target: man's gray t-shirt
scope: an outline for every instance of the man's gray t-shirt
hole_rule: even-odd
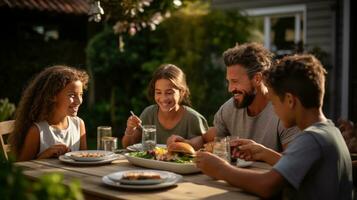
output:
[[[239,109],[235,107],[233,97],[226,102],[222,105],[215,115],[214,120],[214,126],[217,130],[217,136],[238,136],[241,138],[246,138],[254,140],[254,141],[274,150],[281,152],[282,150],[282,145],[288,144],[295,136],[299,131],[297,127],[286,129],[284,128],[282,123],[274,112],[272,104],[269,102],[265,108],[256,116],[249,116],[246,108],[241,108]]]
[[[158,144],[166,144],[167,138],[174,134],[182,137],[186,139],[190,139],[196,136],[200,136],[206,133],[208,129],[208,124],[206,119],[199,113],[193,109],[187,106],[183,106],[185,112],[180,121],[171,129],[167,129],[163,127],[160,123],[158,119],[158,112],[159,108],[157,104],[146,107],[140,116],[143,125],[156,125],[157,141]]]
[[[289,184],[284,191],[284,195],[289,199],[322,199],[326,200],[333,199],[352,199],[352,166],[349,152],[340,131],[335,126],[330,120],[325,122],[316,123],[307,128],[292,141],[284,152],[282,158],[272,167],[281,174]]]

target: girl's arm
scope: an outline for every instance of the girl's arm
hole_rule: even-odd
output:
[[[66,145],[62,144],[57,144],[50,147],[44,151],[37,157],[40,147],[40,134],[38,129],[37,126],[33,125],[29,130],[27,133],[23,146],[21,149],[21,151],[17,160],[20,161],[26,161],[36,159],[42,159],[54,157],[58,157],[60,155],[64,154],[70,150]]]
[[[132,131],[128,130],[128,128],[127,128],[124,135],[122,139],[122,144],[123,148],[125,148],[140,141],[141,136],[141,132],[137,129],[140,129],[138,128]]]
[[[81,118],[80,123],[80,150],[87,150],[86,132],[84,121]]]
[[[25,141],[24,142],[19,155],[17,159],[19,161],[26,161],[30,160],[35,159],[40,147],[40,134],[38,128],[34,125],[32,126],[31,126],[26,135]]]
[[[141,122],[140,118],[134,115],[133,115],[129,117],[127,121],[127,126],[124,135],[122,139],[122,144],[123,148],[125,148],[130,145],[131,145],[140,141],[141,137],[141,131],[139,127],[139,124],[141,124]]]

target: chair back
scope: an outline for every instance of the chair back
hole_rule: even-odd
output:
[[[10,120],[8,121],[4,121],[0,122],[0,143],[2,151],[6,159],[8,159],[8,154],[10,151],[10,144],[8,144],[5,138],[7,138],[7,137],[14,129],[15,124],[15,120]]]

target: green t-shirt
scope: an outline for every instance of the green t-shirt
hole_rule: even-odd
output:
[[[156,125],[157,141],[158,144],[166,144],[167,138],[174,134],[182,137],[186,139],[190,139],[196,136],[199,136],[206,133],[208,129],[208,124],[206,119],[199,113],[193,109],[187,106],[183,106],[185,112],[181,120],[177,123],[175,127],[171,129],[167,129],[163,127],[160,123],[158,119],[158,112],[159,108],[156,104],[146,107],[139,117],[142,121],[142,125]]]

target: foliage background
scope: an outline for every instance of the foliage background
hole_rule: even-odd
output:
[[[161,24],[156,31],[143,30],[134,36],[124,35],[125,52],[118,51],[118,37],[114,33],[109,22],[102,32],[92,38],[87,47],[87,64],[93,76],[91,80],[94,87],[95,99],[89,109],[81,112],[88,129],[95,131],[95,127],[103,123],[109,123],[114,127],[115,135],[122,136],[130,109],[139,115],[144,108],[152,103],[146,96],[146,88],[154,70],[164,63],[171,63],[181,67],[186,74],[191,93],[192,106],[206,117],[208,121],[212,124],[213,116],[223,102],[227,100],[227,91],[225,83],[225,68],[221,60],[221,55],[223,51],[237,43],[245,42],[250,34],[249,30],[252,24],[237,12],[226,12],[210,10],[209,5],[192,3],[176,12]]]
[[[79,180],[72,180],[68,182],[68,186],[63,185],[64,178],[62,174],[58,173],[48,173],[40,177],[38,181],[34,182],[30,182],[22,173],[22,168],[15,166],[14,162],[14,158],[10,156],[9,160],[6,160],[2,153],[0,156],[0,195],[3,200],[13,200],[17,199],[26,200],[69,200],[84,200]]]
[[[212,124],[213,116],[221,104],[226,101],[228,96],[225,81],[225,68],[221,59],[222,52],[238,43],[246,42],[250,35],[253,24],[237,12],[227,12],[212,10],[207,3],[187,0],[178,10],[165,4],[163,9],[160,1],[155,1],[154,7],[144,11],[149,15],[159,11],[165,10],[171,12],[171,17],[165,19],[153,30],[149,28],[142,29],[134,34],[120,32],[123,43],[119,38],[118,31],[114,28],[119,18],[109,18],[99,25],[87,24],[87,16],[76,18],[72,16],[50,15],[39,12],[30,12],[11,10],[0,14],[9,18],[4,27],[4,31],[0,32],[0,93],[0,99],[8,98],[10,103],[18,104],[23,90],[34,75],[46,67],[58,64],[64,64],[85,69],[91,74],[90,86],[84,97],[84,102],[81,107],[79,115],[86,123],[89,147],[95,149],[96,127],[102,125],[108,125],[113,127],[113,134],[118,137],[122,137],[130,109],[139,115],[144,108],[152,103],[146,96],[146,88],[154,70],[163,63],[171,63],[181,67],[186,74],[191,93],[193,107],[207,118],[208,122]],[[33,28],[40,25],[50,30],[55,29],[59,31],[59,39],[44,40],[44,35],[34,31]],[[105,8],[111,16],[116,16],[114,6],[108,4]],[[124,51],[120,51],[122,46]]]

